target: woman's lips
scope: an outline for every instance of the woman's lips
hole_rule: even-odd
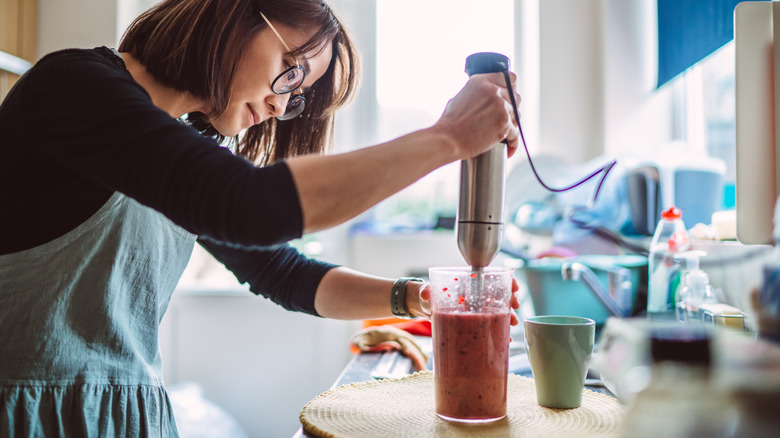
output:
[[[260,119],[259,115],[255,112],[249,104],[247,104],[247,106],[249,110],[249,116],[250,126],[252,126],[256,125],[260,123]]]

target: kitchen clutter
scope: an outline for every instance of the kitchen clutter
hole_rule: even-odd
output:
[[[640,234],[653,235],[657,225],[662,218],[662,212],[670,206],[674,205],[686,212],[687,221],[691,225],[699,223],[710,224],[712,216],[722,208],[723,178],[726,172],[725,161],[691,150],[694,149],[674,142],[659,147],[652,155],[653,158],[639,160],[627,168],[625,175],[625,182],[632,226]]]
[[[655,235],[666,237],[666,246],[662,247],[664,256],[656,259],[666,274],[656,277],[661,283],[658,297],[653,296],[652,274],[647,317],[607,319],[591,366],[598,371],[605,386],[628,407],[623,426],[626,436],[657,436],[661,430],[664,436],[734,436],[765,437],[776,436],[780,423],[771,407],[780,404],[780,333],[779,300],[780,256],[777,243],[780,239],[780,227],[776,226],[776,248],[764,246],[743,246],[733,242],[704,241],[680,239],[683,228],[670,223],[683,220],[684,214],[666,210],[658,228],[668,228]],[[651,303],[665,306],[656,313],[650,313]],[[775,214],[776,224],[780,223],[780,201]],[[675,304],[673,313],[667,310],[672,300]],[[664,241],[660,238],[653,242],[660,245]]]
[[[597,327],[596,346],[589,366],[609,391],[625,405],[622,436],[775,436],[780,425],[769,407],[780,405],[780,225],[776,229],[776,245],[744,245],[736,240],[735,212],[724,210],[716,194],[722,193],[722,169],[716,161],[702,161],[693,166],[665,163],[618,166],[603,187],[601,199],[589,208],[577,206],[577,194],[547,195],[520,201],[506,233],[509,244],[520,244],[512,251],[521,260],[517,275],[525,286],[529,306],[524,313],[593,318]],[[780,202],[775,216],[780,221]]]
[[[734,239],[736,227],[734,211],[722,211],[723,163],[716,159],[679,160],[672,154],[658,154],[666,159],[642,160],[630,157],[619,158],[592,205],[582,205],[592,191],[592,184],[563,193],[548,193],[535,184],[525,163],[521,163],[508,174],[504,244],[502,251],[504,255],[518,261],[518,277],[526,288],[526,314],[579,316],[594,319],[600,328],[610,316],[627,317],[644,316],[659,319],[694,318],[755,331],[756,320],[748,291],[760,288],[764,264],[772,257],[771,245],[743,245]],[[580,166],[568,166],[549,158],[535,160],[540,170],[553,184],[571,180],[605,158],[599,157]],[[516,183],[530,188],[522,193],[512,189]]]
[[[602,383],[627,407],[624,418],[625,436],[663,436],[676,437],[705,436],[766,437],[775,436],[780,425],[774,409],[780,402],[780,346],[747,332],[699,322],[682,323],[674,320],[654,320],[646,318],[611,318],[605,323],[590,365],[599,373]]]

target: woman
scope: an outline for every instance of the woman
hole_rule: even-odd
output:
[[[118,49],[65,50],[46,56],[18,81],[0,108],[0,200],[6,213],[0,216],[0,313],[0,435],[175,436],[176,428],[161,378],[161,362],[157,345],[158,325],[196,240],[257,292],[289,309],[329,318],[363,319],[400,315],[423,315],[419,282],[378,278],[303,257],[284,242],[346,221],[445,163],[477,155],[505,137],[513,150],[519,134],[508,113],[509,95],[499,75],[477,75],[455,96],[436,125],[384,144],[344,154],[320,155],[330,141],[334,110],[350,99],[356,87],[356,56],[351,40],[326,4],[312,0],[165,0],[138,18],[128,30]],[[401,285],[408,294],[391,308],[390,290]]]

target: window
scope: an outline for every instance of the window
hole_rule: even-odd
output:
[[[468,79],[464,71],[466,57],[472,53],[488,51],[502,53],[513,59],[514,47],[514,6],[512,0],[495,0],[488,3],[462,0],[376,0],[376,64],[364,66],[367,75],[374,69],[376,77],[376,101],[378,108],[376,116],[376,141],[386,141],[404,134],[432,125],[442,113],[448,100],[456,94]],[[438,170],[376,207],[366,218],[375,232],[434,227],[439,216],[454,217],[457,206],[459,185],[459,163],[453,163]]]
[[[735,61],[734,43],[732,41],[700,64],[701,72],[700,86],[702,90],[705,137],[707,149],[711,156],[723,159],[727,164],[726,182],[733,182],[735,177]]]
[[[732,41],[698,63],[676,80],[683,80],[685,90],[684,122],[687,139],[702,145],[708,155],[723,160],[726,164],[726,173],[724,177],[725,192],[723,208],[733,208],[734,204],[733,194],[736,172],[735,93],[735,58],[734,45]]]

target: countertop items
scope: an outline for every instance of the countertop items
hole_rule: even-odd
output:
[[[354,355],[332,386],[331,390],[344,386],[356,384],[360,385],[379,380],[373,374],[383,363],[393,363],[393,371],[405,371],[405,378],[415,372],[413,361],[396,350],[386,352],[366,352]],[[513,375],[509,378],[530,378],[532,374],[524,349],[514,344],[510,348],[509,370]],[[588,378],[586,382],[586,393],[599,393],[609,400],[616,401],[608,390],[603,386],[598,378]],[[432,351],[431,338],[423,336],[416,336],[415,340],[421,347],[423,351],[428,352]],[[534,389],[532,385],[530,398],[528,402],[538,409],[548,409],[539,407],[536,402]],[[293,438],[299,438],[314,436],[306,433],[302,427],[294,434]],[[432,416],[436,417],[434,410],[433,392],[431,388],[430,410]],[[430,360],[426,368],[433,368]],[[505,424],[505,421],[501,421],[497,424]],[[554,413],[558,410],[548,410]],[[571,409],[566,412],[573,412]]]
[[[423,371],[403,378],[357,383],[334,388],[315,398],[303,408],[300,417],[306,431],[313,436],[361,436],[384,437],[410,436],[449,437],[482,437],[507,436],[521,432],[529,436],[606,437],[619,436],[623,410],[617,399],[584,389],[582,407],[575,409],[551,409],[537,405],[533,379],[515,375],[509,375],[507,413],[506,419],[487,424],[463,426],[445,421],[437,417],[435,413],[433,372]]]

